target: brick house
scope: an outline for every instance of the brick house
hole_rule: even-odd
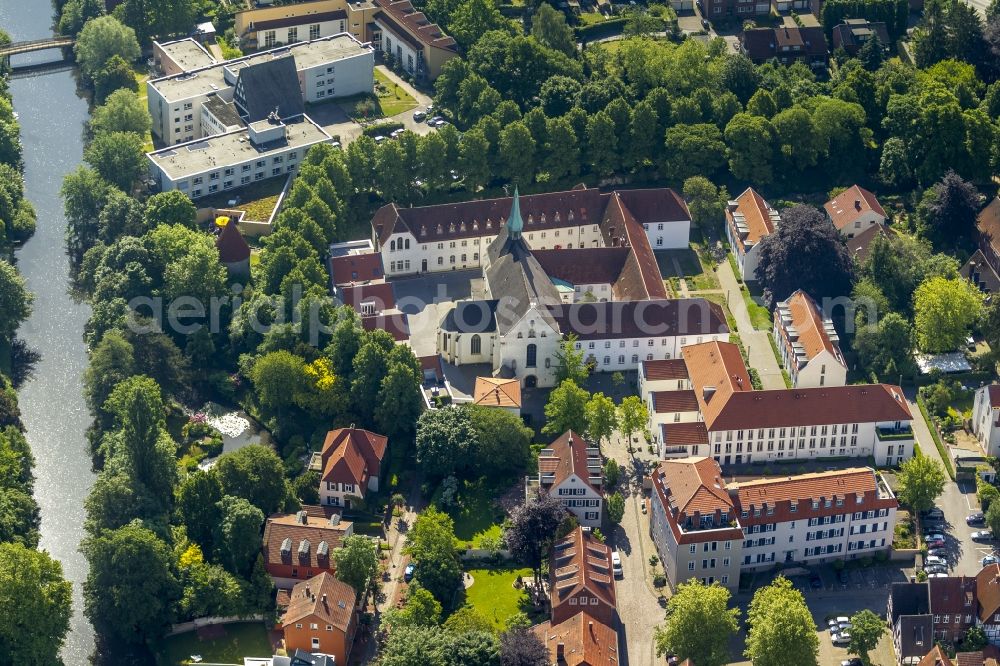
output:
[[[609,627],[616,627],[617,619],[615,583],[611,565],[611,549],[593,537],[589,528],[577,527],[568,535],[554,544],[550,558],[551,594],[551,621],[553,625],[558,625],[578,614],[585,612],[595,620]]]
[[[294,586],[289,596],[289,604],[282,617],[281,622],[287,652],[299,649],[313,653],[332,655],[336,664],[347,664],[358,625],[356,610],[356,592],[351,586],[337,579],[329,573],[324,572]]]
[[[351,508],[351,498],[364,499],[367,491],[378,491],[381,463],[386,453],[387,437],[365,430],[352,427],[342,428],[328,432],[321,451],[313,453],[309,468],[321,473],[320,500],[324,506]]]

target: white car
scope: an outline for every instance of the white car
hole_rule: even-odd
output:
[[[846,616],[839,616],[835,618],[838,624],[841,624],[850,623],[850,618]]]
[[[616,578],[621,578],[623,575],[623,571],[622,566],[621,557],[618,551],[612,551],[612,569],[613,573]]]
[[[925,565],[932,565],[947,566],[947,561],[942,557],[935,555],[928,555],[924,561]]]
[[[838,645],[842,645],[850,643],[850,634],[846,631],[836,633],[831,633],[831,640],[833,644]]]
[[[981,565],[985,567],[989,565],[1000,563],[1000,558],[996,555],[988,555],[981,559]]]
[[[988,530],[979,530],[981,531],[976,531],[971,534],[972,540],[977,541],[991,541],[993,538],[992,532]]]

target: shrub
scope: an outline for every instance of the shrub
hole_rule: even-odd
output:
[[[363,134],[367,136],[374,137],[379,135],[386,136],[397,129],[401,129],[405,126],[400,122],[390,121],[371,125],[363,129]]]
[[[654,575],[653,581],[654,587],[661,588],[665,586],[667,581],[665,575],[661,574]]]

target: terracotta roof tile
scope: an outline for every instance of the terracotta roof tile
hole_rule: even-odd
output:
[[[850,225],[860,216],[869,212],[874,212],[885,220],[888,216],[873,193],[855,184],[823,205],[832,222],[837,229],[841,230]]]
[[[569,535],[553,544],[551,555],[550,571],[553,607],[559,605],[578,592],[584,590],[612,609],[616,607],[615,583],[611,569],[611,553],[610,548],[593,537],[591,533],[578,526]]]
[[[658,414],[666,413],[698,411],[699,407],[694,391],[690,390],[676,390],[672,391],[658,391],[652,393],[654,410]]]
[[[404,342],[409,340],[410,336],[408,317],[405,313],[393,312],[395,313],[385,313],[361,317],[361,325],[367,331],[380,330],[384,330],[391,334],[396,342]]]
[[[235,263],[245,261],[249,259],[251,255],[251,250],[234,221],[230,220],[222,230],[216,240],[216,247],[219,253],[220,261],[225,264]]]
[[[362,313],[362,305],[366,303],[373,304],[377,313],[396,308],[393,285],[385,282],[375,282],[373,283],[339,287],[337,291],[343,303],[353,308],[358,312]]]
[[[357,596],[355,590],[349,585],[339,580],[326,571],[305,581],[297,583],[289,594],[289,604],[280,623],[285,627],[308,618],[315,618],[318,624],[329,624],[347,633],[353,617]]]
[[[383,10],[383,15],[388,15],[393,19],[394,27],[398,31],[401,25],[412,40],[418,40],[421,44],[449,51],[457,51],[457,46],[455,40],[444,33],[438,25],[430,22],[424,14],[415,9],[409,0],[375,0],[375,4]]]
[[[521,407],[521,390],[519,381],[515,379],[509,379],[490,377],[477,377],[475,383],[473,404],[494,407]]]
[[[574,474],[598,494],[603,483],[603,461],[598,448],[591,445],[579,434],[568,431],[540,452],[538,460],[540,474],[552,474],[551,478],[542,478],[544,487],[557,486]],[[596,463],[596,469],[591,468]]]
[[[976,589],[979,606],[979,617],[981,621],[985,622],[1000,611],[1000,565],[992,564],[983,568],[976,576]]]
[[[871,246],[876,237],[891,238],[897,234],[892,228],[884,224],[876,224],[867,228],[860,233],[851,238],[847,239],[845,242],[849,252],[860,263],[866,262],[871,250]]]
[[[680,446],[703,445],[709,444],[708,432],[704,423],[699,421],[694,422],[689,422],[667,423],[661,425],[662,440],[665,446]]]
[[[797,341],[803,348],[809,361],[824,350],[830,353],[842,364],[846,366],[838,345],[833,342],[825,327],[823,318],[815,301],[802,290],[796,290],[785,302],[780,303],[774,317],[780,317],[779,309],[786,306],[791,319],[790,324],[798,333]]]
[[[648,237],[641,224],[636,219],[633,213],[626,205],[620,192],[616,191],[602,197],[609,199],[602,224],[602,231],[606,245],[610,246],[627,245],[632,247],[633,251],[626,263],[626,274],[631,268],[635,275],[634,281],[642,282],[645,298],[667,298],[666,289],[656,260],[649,243]],[[619,297],[624,298],[625,293]]]
[[[352,283],[380,280],[384,278],[381,253],[375,252],[360,254],[350,254],[331,258],[330,262],[334,285],[348,285]]]
[[[749,188],[735,199],[735,209],[727,208],[726,215],[728,224],[735,228],[737,218],[742,217],[747,233],[737,245],[737,249],[741,254],[745,252],[745,244],[749,243],[754,245],[760,242],[762,238],[774,232],[775,226],[770,214],[772,210],[768,203],[752,188]]]
[[[665,299],[630,301],[616,301],[567,304],[553,308],[553,315],[562,333],[574,333],[580,341],[595,339],[650,337],[652,330],[661,331],[664,335],[687,336],[705,336],[729,332],[724,313],[719,305],[703,298]]]
[[[972,614],[977,607],[976,594],[976,577],[962,576],[949,576],[942,578],[928,578],[931,607],[935,615],[948,614]]]
[[[531,250],[533,254],[547,275],[551,278],[562,280],[574,285],[585,284],[614,284],[621,275],[630,252],[628,247],[599,247],[597,248],[568,248]]]
[[[387,448],[387,437],[366,430],[351,427],[333,430],[328,432],[322,447],[321,457],[323,473],[322,481],[333,481],[358,485],[365,485],[369,476],[377,477],[380,475],[380,466]]]
[[[720,511],[732,513],[734,509],[734,504],[727,490],[718,464],[714,459],[705,457],[661,461],[657,473],[670,498],[670,506],[682,514],[692,517],[695,512],[705,515]]]
[[[721,411],[732,394],[738,392],[748,392],[752,390],[752,383],[737,345],[726,342],[710,342],[685,346],[681,351],[705,422],[711,424]]]
[[[977,227],[983,242],[987,243],[993,250],[994,256],[1000,257],[1000,196],[993,199],[977,216]]]
[[[683,357],[679,359],[671,359],[649,360],[642,362],[643,373],[647,381],[655,381],[677,379],[688,379],[687,367]]]
[[[954,664],[939,645],[935,645],[919,662],[918,666],[955,666]]]
[[[534,632],[547,648],[551,663],[563,666],[616,666],[620,664],[618,652],[618,637],[617,632],[592,616],[588,612],[584,611],[553,627],[550,622],[545,622],[533,628]],[[561,645],[562,657],[558,657]]]
[[[288,565],[306,568],[333,570],[334,564],[328,553],[341,546],[343,540],[353,529],[351,523],[340,520],[340,512],[326,507],[304,506],[302,511],[297,514],[274,514],[266,520],[263,538],[263,550],[265,565]],[[281,550],[282,544],[288,538],[291,549],[284,554]],[[319,554],[320,546],[324,541],[327,545],[327,555]],[[305,539],[310,543],[301,556],[300,549]]]

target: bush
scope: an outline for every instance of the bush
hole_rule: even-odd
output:
[[[654,575],[653,581],[654,587],[661,588],[665,586],[667,581],[665,575],[661,574]]]
[[[579,26],[575,28],[576,36],[578,41],[589,41],[620,34],[624,31],[627,18],[615,18],[591,25]]]
[[[405,126],[399,122],[392,121],[374,124],[364,128],[362,133],[367,136],[373,137],[381,135],[386,136],[397,129],[401,129]]]

